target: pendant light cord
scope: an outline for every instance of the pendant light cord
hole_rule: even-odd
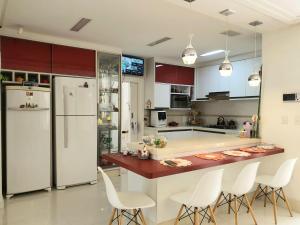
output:
[[[255,28],[255,49],[254,54],[255,52],[255,59],[257,56],[257,35],[256,26]]]
[[[228,51],[228,35],[229,33],[228,29],[229,31],[228,20],[228,16],[226,16],[226,30],[227,28],[226,33],[226,54],[229,54],[227,53]]]

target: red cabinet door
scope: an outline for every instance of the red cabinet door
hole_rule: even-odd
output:
[[[194,68],[193,68],[178,66],[177,79],[178,84],[190,85],[194,85]]]
[[[164,64],[160,63],[156,63],[155,67],[156,74],[155,81],[158,82],[175,84],[192,85],[194,84],[194,68],[185,67],[172,65]]]
[[[2,68],[16,70],[21,70],[39,72],[44,72],[51,73],[51,44],[14,38],[1,36],[1,58]]]
[[[174,85],[177,81],[177,67],[173,65],[164,64],[160,63],[156,63],[155,66],[155,80],[156,82],[169,83],[174,83]]]
[[[58,45],[52,45],[52,71],[53,73],[84,76],[96,77],[96,71],[95,67],[96,63],[95,55],[95,51],[93,50],[84,49],[66,46]]]

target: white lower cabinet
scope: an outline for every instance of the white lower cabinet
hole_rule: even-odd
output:
[[[167,140],[172,140],[186,138],[193,137],[194,133],[193,134],[193,130],[179,130],[177,131],[168,131],[158,132],[158,134],[163,136],[167,138]]]
[[[156,83],[155,82],[154,100],[154,107],[157,108],[170,108],[170,100],[171,86],[170,84]]]

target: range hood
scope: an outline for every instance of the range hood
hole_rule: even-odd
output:
[[[229,91],[226,91],[222,92],[209,92],[208,96],[207,94],[206,97],[210,100],[229,100],[230,96],[230,92]]]

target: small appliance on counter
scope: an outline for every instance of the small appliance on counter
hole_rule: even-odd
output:
[[[152,110],[151,113],[151,126],[154,127],[163,127],[167,126],[167,116],[166,111],[164,111]]]
[[[219,116],[217,119],[217,124],[207,125],[208,128],[224,129],[228,129],[233,130],[237,129],[237,126],[235,121],[233,120],[226,121],[224,117],[225,116]]]

